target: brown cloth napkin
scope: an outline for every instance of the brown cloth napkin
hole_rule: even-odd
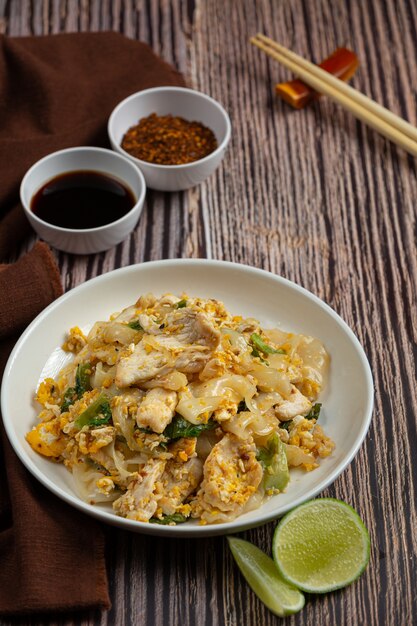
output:
[[[116,33],[85,33],[20,39],[0,37],[0,209],[0,259],[6,259],[30,231],[18,199],[18,188],[25,171],[38,159],[55,150],[77,145],[107,145],[106,124],[110,112],[119,101],[135,91],[160,85],[185,85],[182,76],[155,55],[147,45],[127,39]],[[110,606],[105,568],[103,531],[97,522],[73,509],[43,488],[25,469],[13,452],[0,422],[3,448],[0,460],[0,614],[16,615],[33,612],[53,612]],[[60,279],[52,254],[45,244],[37,243],[31,252],[14,264],[0,266],[0,375],[18,335],[39,312],[61,293]]]
[[[107,587],[103,535],[97,523],[60,501],[37,482],[27,471],[15,455],[1,425],[0,498],[0,613],[12,615],[34,611],[59,610],[97,606],[108,608],[110,604]],[[15,264],[0,267],[0,374],[2,374],[8,355],[16,340],[18,334],[41,310],[62,293],[59,273],[48,246],[38,242],[31,251]]]
[[[0,260],[9,254],[20,240],[31,231],[18,200],[18,189],[22,178],[27,169],[40,158],[51,152],[77,145],[107,145],[107,120],[112,110],[122,99],[139,90],[164,85],[184,85],[184,79],[176,70],[156,56],[146,44],[128,39],[116,33],[82,33],[23,38],[0,37],[0,220]]]

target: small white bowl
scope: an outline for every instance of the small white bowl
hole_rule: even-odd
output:
[[[34,229],[40,237],[56,249],[75,254],[85,254],[101,252],[115,246],[126,238],[136,225],[143,207],[146,190],[145,180],[141,172],[126,158],[110,150],[92,147],[75,147],[51,153],[34,164],[25,175],[20,185],[20,197],[26,216]],[[49,223],[39,218],[31,209],[31,202],[35,194],[45,183],[62,174],[75,171],[93,171],[109,175],[121,181],[131,190],[136,200],[135,204],[130,211],[117,220],[96,228],[82,229],[63,228]]]
[[[116,107],[109,118],[108,127],[108,135],[113,149],[120,154],[126,156],[139,167],[144,175],[147,186],[153,189],[164,191],[177,191],[187,189],[199,184],[214,172],[222,160],[231,136],[231,124],[228,114],[220,104],[212,98],[200,92],[186,88],[170,87],[158,87],[137,92],[124,100]],[[216,137],[218,146],[212,153],[205,157],[191,163],[180,165],[163,165],[153,164],[136,158],[121,148],[122,139],[127,130],[138,123],[140,119],[148,116],[152,113],[159,115],[168,115],[179,116],[187,120],[199,122],[212,130]]]

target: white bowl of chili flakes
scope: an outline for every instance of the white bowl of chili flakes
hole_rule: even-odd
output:
[[[215,171],[222,160],[231,136],[231,124],[227,112],[216,100],[200,92],[191,89],[175,87],[158,87],[137,92],[124,100],[113,110],[108,123],[108,134],[113,150],[127,157],[138,166],[145,178],[148,187],[164,191],[177,191],[187,189],[199,184]]]

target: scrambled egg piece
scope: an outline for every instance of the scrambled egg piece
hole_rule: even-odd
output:
[[[37,392],[36,399],[40,404],[44,406],[47,404],[55,404],[57,400],[58,392],[58,388],[56,383],[54,379],[50,378],[47,378],[42,382],[40,384]]]
[[[139,427],[151,428],[155,432],[159,434],[163,432],[165,428],[172,420],[174,416],[177,403],[177,392],[171,391],[156,387],[147,392],[137,411],[136,420]]]
[[[57,458],[61,455],[65,448],[67,443],[65,436],[62,433],[60,427],[59,418],[46,422],[42,422],[35,427],[26,435],[26,439],[33,449],[37,452],[47,457]]]
[[[75,326],[70,329],[68,336],[62,347],[63,351],[71,352],[77,354],[85,346],[87,342],[87,338],[78,326]]]
[[[316,419],[308,420],[300,416],[294,418],[292,426],[289,431],[287,454],[292,461],[291,465],[300,466],[309,471],[318,467],[317,457],[324,458],[330,455],[335,447],[333,441],[325,435],[320,425],[316,424]]]

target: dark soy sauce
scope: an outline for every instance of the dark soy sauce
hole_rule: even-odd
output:
[[[131,210],[137,202],[131,190],[117,179],[105,174],[94,171],[74,171],[57,176],[42,186],[33,197],[31,203],[31,209],[34,214],[46,222],[59,227],[74,229],[87,229],[106,225],[119,219]]]

